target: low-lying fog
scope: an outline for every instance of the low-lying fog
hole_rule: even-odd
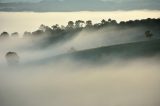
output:
[[[77,61],[65,60],[59,63],[51,63],[38,66],[26,67],[17,68],[13,67],[0,71],[0,105],[3,106],[159,106],[160,104],[159,97],[160,99],[160,91],[159,93],[160,85],[160,73],[159,58],[155,57],[151,58],[144,58],[126,61],[127,60],[118,60],[108,64],[98,65],[85,64]]]
[[[27,40],[26,41],[21,39],[17,40],[13,39],[1,41],[1,45],[0,47],[1,51],[0,70],[0,106],[159,106],[160,104],[159,100],[160,96],[160,91],[159,93],[160,85],[160,65],[159,67],[160,59],[158,56],[147,58],[143,58],[128,60],[122,59],[110,62],[109,63],[97,64],[84,63],[77,60],[68,59],[57,62],[49,62],[44,64],[38,65],[26,65],[21,66],[21,63],[30,62],[41,59],[51,56],[57,55],[65,51],[73,44],[77,49],[82,49],[79,47],[85,47],[90,49],[91,45],[87,46],[87,42],[83,44],[82,34],[67,42],[41,50],[39,49],[35,49],[31,42]],[[20,65],[15,67],[14,66],[8,67],[4,57],[5,53],[9,51],[9,50],[17,52],[20,57]],[[123,40],[115,40],[113,36],[112,41],[111,38],[109,44],[115,43],[114,40],[119,43]],[[94,36],[93,39],[89,39],[89,37],[84,37],[88,39],[88,42],[93,42],[98,37]],[[124,39],[129,42],[131,38]],[[94,46],[99,45],[99,43],[95,43]],[[76,39],[77,43],[74,41]]]
[[[28,63],[42,61],[46,58],[61,54],[68,53],[70,48],[75,47],[76,51],[98,47],[131,42],[142,41],[146,40],[143,32],[147,29],[141,28],[136,29],[131,27],[120,32],[115,28],[112,27],[108,29],[102,29],[97,32],[91,32],[83,31],[77,34],[74,38],[54,45],[52,44],[46,48],[40,49],[35,46],[32,40],[20,38],[18,39],[12,38],[0,41],[0,106],[159,106],[160,104],[160,65],[160,56],[155,56],[151,57],[132,59],[115,59],[115,61],[104,63],[94,64],[87,62],[83,62],[78,60],[66,59],[56,62],[51,61],[40,65],[36,64],[28,65]],[[6,28],[7,31],[24,31],[24,29],[33,31],[35,27],[37,28],[42,23],[47,25],[51,25],[57,23],[63,24],[70,20],[78,20],[80,15],[85,15],[84,19],[87,20],[90,14],[91,15],[89,19],[94,19],[94,22],[100,19],[109,17],[114,19],[125,20],[135,18],[126,14],[138,13],[134,12],[124,12],[120,15],[121,12],[115,12],[118,14],[111,15],[107,12],[98,13],[102,15],[96,15],[93,13],[84,12],[80,13],[70,13],[66,16],[71,18],[65,18],[65,13],[56,13],[52,14],[48,13],[0,13],[0,19],[1,23],[0,28],[1,30]],[[8,66],[5,59],[5,54],[10,51],[17,52],[20,58],[20,63],[16,66]],[[150,14],[150,17],[155,16],[160,17],[156,12],[151,14],[143,11],[143,16],[139,15],[139,18],[145,18]],[[26,22],[30,18],[31,18],[32,22]],[[157,37],[155,33],[153,39]],[[27,17],[29,15],[34,16],[32,17]],[[37,21],[37,17],[41,17]],[[125,13],[126,18],[123,17]],[[105,54],[104,58],[108,56]],[[56,18],[58,20],[54,22]],[[18,27],[12,27],[16,25]]]

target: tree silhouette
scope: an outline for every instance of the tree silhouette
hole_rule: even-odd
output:
[[[32,33],[31,35],[31,32],[29,32],[25,31],[23,35],[23,37],[31,37]]]
[[[67,38],[72,37],[77,33],[83,30],[84,29],[98,30],[102,28],[106,28],[112,26],[113,26],[120,30],[126,28],[135,28],[144,27],[154,31],[155,34],[158,34],[160,32],[159,29],[160,22],[160,18],[156,19],[147,18],[149,19],[136,20],[122,21],[119,23],[118,24],[116,20],[109,19],[106,21],[105,19],[101,20],[101,23],[96,23],[93,25],[91,20],[89,20],[85,22],[83,20],[79,20],[75,21],[75,24],[73,21],[69,21],[66,27],[64,26],[60,26],[57,24],[53,25],[51,28],[42,24],[40,26],[38,29],[38,30],[32,32],[24,32],[23,36],[26,37],[32,37],[36,35],[36,37],[42,36],[46,35],[48,35],[44,37],[47,38],[50,42],[54,42],[63,39],[69,39]],[[0,38],[8,38],[9,36],[8,32],[3,32],[0,34]],[[151,31],[146,31],[144,30],[145,33],[144,33],[147,38],[152,38],[153,34],[152,35]],[[18,32],[15,32],[10,35],[12,36],[18,36]],[[85,27],[82,26],[85,24]]]
[[[85,22],[81,20],[77,20],[75,23],[75,27],[78,28],[82,28],[84,23],[85,23]]]
[[[112,20],[111,23],[113,25],[117,25],[117,21],[116,20]]]
[[[145,32],[145,36],[148,38],[150,38],[154,35],[150,32],[152,31],[149,31],[149,30]]]
[[[65,26],[63,25],[61,25],[60,29],[63,30],[65,30]]]
[[[55,31],[60,29],[60,28],[58,24],[54,25],[53,24],[52,29]]]
[[[44,34],[43,30],[37,30],[31,33],[33,34],[31,35],[36,36],[42,36]]]
[[[125,25],[125,21],[121,21],[120,24],[120,25],[124,26],[122,25]]]
[[[9,65],[17,65],[19,62],[19,57],[16,52],[9,52],[7,53],[6,53],[5,57],[8,64]]]
[[[101,22],[102,25],[106,24],[106,20],[103,19]]]
[[[0,38],[8,38],[9,36],[8,32],[2,32],[0,36]]]
[[[76,52],[76,49],[73,47],[71,47],[69,51],[71,53]]]
[[[111,22],[113,20],[110,18],[109,17],[108,22]]]
[[[15,32],[11,34],[11,37],[18,37],[19,35],[19,33],[17,32]]]
[[[86,22],[86,27],[88,28],[92,27],[92,22],[93,21],[89,20],[87,21]]]
[[[112,25],[117,25],[118,24],[116,20],[113,20],[109,18],[108,21],[109,24]]]
[[[44,32],[46,30],[46,26],[42,24],[41,24],[39,28],[39,30],[42,30]]]
[[[69,21],[67,27],[66,26],[67,30],[69,30],[74,28],[74,22],[73,21]]]

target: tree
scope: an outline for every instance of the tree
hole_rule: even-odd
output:
[[[47,35],[52,35],[53,30],[49,27],[47,25],[45,28],[44,34]],[[59,26],[57,30],[60,29]]]
[[[108,22],[111,22],[113,20],[110,18],[109,17]]]
[[[2,32],[0,36],[0,38],[8,38],[9,36],[8,32]]]
[[[60,29],[60,28],[58,24],[54,25],[53,24],[52,29],[55,31]]]
[[[46,26],[42,24],[41,24],[39,28],[39,30],[42,30],[44,32],[46,30]]]
[[[148,38],[150,38],[154,35],[150,32],[152,31],[149,31],[149,30],[145,32],[145,36]]]
[[[113,25],[117,25],[117,21],[116,20],[112,20],[111,23]]]
[[[77,20],[75,23],[75,27],[78,28],[84,27],[83,26],[83,25],[85,22],[81,20]]]
[[[65,26],[63,25],[61,25],[60,29],[63,30],[65,30]]]
[[[101,23],[98,23],[93,25],[94,27],[94,28],[98,29],[102,26]]]
[[[69,29],[69,30],[74,28],[74,22],[73,21],[69,21],[67,27],[65,28]]]
[[[117,25],[117,21],[115,20],[113,20],[109,18],[108,21],[109,24],[112,25]]]
[[[10,35],[13,37],[18,37],[19,35],[19,33],[17,32],[15,32]]]
[[[102,25],[106,24],[106,20],[103,19],[101,22]]]
[[[16,52],[9,52],[7,53],[6,53],[5,57],[8,64],[9,65],[17,65],[19,62],[19,57]]]
[[[71,53],[76,52],[76,49],[73,47],[71,47],[69,51]]]
[[[41,36],[45,33],[41,30],[37,30],[33,32],[32,31],[32,35],[37,36]]]
[[[93,21],[89,20],[87,21],[86,22],[86,27],[88,28],[92,27],[92,22]]]
[[[121,21],[120,24],[121,25],[125,25],[125,21]]]
[[[31,32],[29,32],[25,31],[23,35],[23,37],[31,37],[32,33],[31,35]]]

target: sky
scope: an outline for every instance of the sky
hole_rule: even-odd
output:
[[[160,10],[160,0],[33,0],[0,0],[0,11],[29,11],[44,12],[48,12],[71,11],[106,11],[125,10]]]
[[[11,2],[29,2],[27,1],[32,2],[34,1],[32,0],[0,0],[0,2],[6,2],[4,3]],[[36,2],[40,1],[42,0],[33,0]]]
[[[53,25],[57,24],[66,26],[68,22],[69,21],[71,20],[75,22],[75,21],[80,19],[85,21],[90,20],[92,20],[93,23],[100,23],[102,19],[108,20],[110,18],[116,20],[118,21],[116,22],[124,21],[140,19],[153,18],[159,18],[160,16],[160,11],[153,11],[149,10],[151,11],[112,11],[98,12],[100,11],[94,12],[54,12],[44,12],[46,13],[40,12],[0,12],[0,21],[1,23],[0,28],[0,32],[6,31],[10,33],[18,31],[19,33],[23,34],[25,30],[26,31],[32,31],[30,32],[37,30],[41,24],[43,24],[51,27]]]

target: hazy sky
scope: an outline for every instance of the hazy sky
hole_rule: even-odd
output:
[[[0,0],[0,1],[5,2],[20,2],[18,1],[22,2],[25,1],[26,2],[31,1],[31,2],[44,1],[71,1],[69,0],[33,0],[35,1],[31,0]],[[89,0],[92,1],[114,1],[118,2],[129,1],[145,1],[143,2],[148,1],[153,1],[151,2],[156,1],[158,2],[160,0]],[[73,0],[76,1],[78,0]]]
[[[0,0],[0,11],[34,11],[43,12],[47,12],[67,11],[103,11],[127,10],[145,10],[160,10],[160,0],[33,0]],[[16,2],[26,2],[24,3],[14,3]],[[9,4],[4,4],[4,3],[8,3]]]
[[[49,26],[51,26],[55,24],[64,25],[66,25],[68,21],[72,20],[73,21],[77,21],[75,20],[81,19],[85,21],[88,20],[92,20],[94,24],[95,23],[99,23],[102,19],[109,19],[109,18],[117,20],[118,22],[123,21],[139,19],[154,18],[159,18],[160,16],[160,11],[114,11],[111,12],[49,12],[45,13],[25,12],[21,13],[23,12],[0,12],[0,21],[1,23],[0,28],[0,32],[7,31],[10,33],[17,31],[21,33],[22,33],[27,30],[28,31],[33,31],[35,30],[42,24]]]
[[[0,0],[0,2],[29,2],[27,1],[31,2],[35,2],[40,1],[42,0],[33,0],[35,1],[31,0]]]

